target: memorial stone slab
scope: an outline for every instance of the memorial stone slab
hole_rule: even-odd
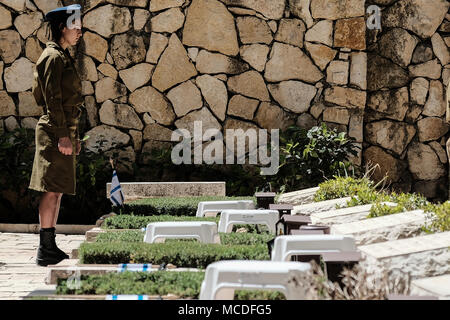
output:
[[[282,194],[278,199],[279,204],[280,203],[288,203],[294,205],[300,205],[309,203],[313,202],[314,197],[315,193],[319,190],[319,187],[315,187],[313,188],[304,189],[300,190]]]
[[[341,198],[311,203],[302,205],[294,206],[292,214],[299,214],[310,215],[314,213],[322,212],[336,209],[339,207],[347,207],[347,202],[352,198],[348,197],[344,197],[346,198]]]
[[[366,219],[369,214],[373,204],[364,205],[346,208],[338,209],[327,211],[315,213],[311,214],[311,218],[313,225],[318,223],[328,225],[348,223]],[[380,203],[392,207],[394,207],[398,204],[390,202],[384,202]]]
[[[386,241],[390,241],[420,235],[421,231],[421,227],[425,224],[426,216],[423,210],[416,210],[414,211],[404,212],[390,215],[342,224],[333,225],[331,231],[332,234],[338,234],[353,235],[358,245],[368,244]]]
[[[412,280],[442,275],[450,273],[450,232],[445,232],[391,241],[360,246],[358,248],[362,253],[364,259],[361,263],[368,273],[373,273],[378,274],[387,270],[401,270],[402,273],[409,273]]]

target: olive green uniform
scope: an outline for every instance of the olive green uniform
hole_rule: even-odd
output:
[[[55,192],[74,195],[76,188],[76,143],[79,138],[78,131],[78,124],[81,113],[80,107],[84,104],[81,92],[81,80],[75,68],[73,59],[71,58],[67,49],[65,51],[57,42],[49,41],[36,64],[32,91],[38,105],[44,106],[45,113],[38,121],[35,131],[36,148],[29,188],[35,190],[43,192]],[[58,148],[58,142],[60,137],[70,137],[73,149],[72,155],[63,155]]]

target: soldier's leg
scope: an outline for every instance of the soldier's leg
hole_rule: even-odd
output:
[[[58,200],[58,193],[52,192],[47,192],[42,195],[40,201],[39,208],[39,212],[40,228],[53,228],[55,210],[57,206]]]
[[[57,204],[55,209],[54,216],[53,227],[57,228],[56,227],[56,226],[59,214],[61,199],[63,194],[61,193],[59,193],[58,196]]]

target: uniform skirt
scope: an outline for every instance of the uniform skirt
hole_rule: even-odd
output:
[[[48,123],[48,115],[43,115],[37,124],[35,131],[35,143],[36,147],[31,178],[29,188],[41,192],[54,192],[73,195],[76,195],[76,146],[75,139],[77,124],[73,125],[69,127],[70,137],[73,149],[72,155],[65,155],[60,152],[58,148],[58,139],[52,130]]]

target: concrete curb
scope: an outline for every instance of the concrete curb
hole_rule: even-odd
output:
[[[40,229],[40,224],[16,224],[0,223],[0,232],[15,233],[34,233],[38,234]],[[83,235],[89,230],[96,227],[95,225],[56,225],[56,233],[60,234],[64,234]]]

